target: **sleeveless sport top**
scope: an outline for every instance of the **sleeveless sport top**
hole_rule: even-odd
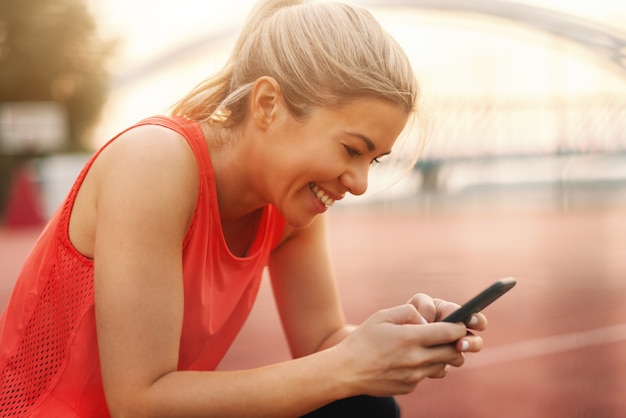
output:
[[[0,417],[30,416],[35,417],[109,417],[102,386],[94,312],[94,282],[93,261],[81,255],[70,243],[68,235],[69,217],[78,191],[89,169],[98,155],[100,150],[88,162],[71,189],[67,198],[52,217],[26,259],[9,301],[0,319]],[[183,245],[184,314],[179,356],[179,370],[213,370],[229,348],[250,312],[272,249],[279,243],[285,220],[272,205],[264,208],[256,236],[247,257],[236,257],[229,251],[222,233],[217,200],[214,173],[200,125],[182,118],[154,117],[142,121],[130,128],[145,125],[158,125],[172,130],[184,136],[195,154],[200,178],[198,199],[194,215]]]

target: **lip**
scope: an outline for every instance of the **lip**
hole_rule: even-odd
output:
[[[316,206],[319,212],[324,212],[333,205],[337,201],[342,199],[344,195],[340,195],[333,193],[322,187],[318,184],[310,181],[308,187],[311,192],[316,203]],[[318,196],[320,193],[324,195],[324,199],[322,199]],[[332,202],[325,202],[326,198],[332,200]]]
[[[328,212],[329,207],[323,204],[315,195],[311,190],[313,202],[315,206],[316,211],[321,214],[326,212],[327,210]]]
[[[314,185],[318,187],[322,192],[335,201],[335,202],[340,200],[344,198],[344,194],[337,194],[323,187],[319,184],[314,182],[310,182],[308,186]]]

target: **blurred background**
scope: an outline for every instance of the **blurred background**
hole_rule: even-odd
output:
[[[460,302],[500,277],[517,276],[518,287],[487,311],[491,321],[484,352],[467,360],[467,365],[443,380],[423,382],[415,393],[399,398],[406,417],[626,417],[626,318],[626,46],[626,3],[620,0],[544,0],[540,1],[458,0],[353,1],[368,7],[410,55],[422,87],[424,109],[432,124],[432,134],[420,162],[393,187],[333,206],[331,238],[339,283],[348,319],[358,323],[380,308],[406,302],[417,291]],[[0,0],[0,265],[0,306],[5,305],[24,257],[44,223],[68,191],[72,181],[90,154],[115,134],[143,117],[165,112],[192,87],[221,66],[254,0],[224,2],[141,0]],[[288,358],[268,286],[264,285],[250,320],[222,368],[252,367]],[[383,188],[378,179],[372,177],[373,189]]]

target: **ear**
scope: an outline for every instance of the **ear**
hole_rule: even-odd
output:
[[[250,104],[251,107],[250,112],[255,123],[260,129],[266,129],[277,116],[280,106],[282,98],[280,86],[274,78],[265,76],[256,80],[251,91]]]

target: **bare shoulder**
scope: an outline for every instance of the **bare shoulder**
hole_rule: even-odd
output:
[[[103,150],[97,161],[98,165],[112,165],[123,164],[128,161],[132,161],[138,164],[157,162],[171,168],[181,165],[185,168],[190,162],[196,163],[192,150],[183,136],[176,132],[164,127],[153,125],[146,125],[134,128],[124,133]],[[188,168],[195,169],[193,166]]]
[[[170,204],[173,211],[176,207],[185,208],[190,215],[195,205],[198,186],[198,170],[196,160],[191,147],[181,135],[167,128],[150,125],[135,128],[126,132],[118,138],[103,151],[94,165],[98,195],[102,197],[113,197],[126,194],[128,201],[135,201],[142,206],[158,205],[166,209]],[[115,190],[115,193],[107,193],[107,190]]]
[[[194,154],[186,140],[179,134],[169,129],[156,126],[141,126],[127,131],[106,147],[95,161],[78,193],[70,221],[70,239],[82,254],[93,257],[97,225],[106,219],[119,222],[124,220],[138,226],[152,219],[153,226],[165,223],[177,227],[183,233],[190,221],[196,204],[198,187],[198,170]]]
[[[106,178],[120,172],[124,173],[128,181],[138,180],[150,183],[158,180],[162,181],[169,178],[173,181],[179,180],[183,177],[194,177],[198,174],[194,154],[186,140],[178,133],[163,127],[150,125],[133,128],[121,135],[104,149],[94,164],[94,169],[99,179]]]

